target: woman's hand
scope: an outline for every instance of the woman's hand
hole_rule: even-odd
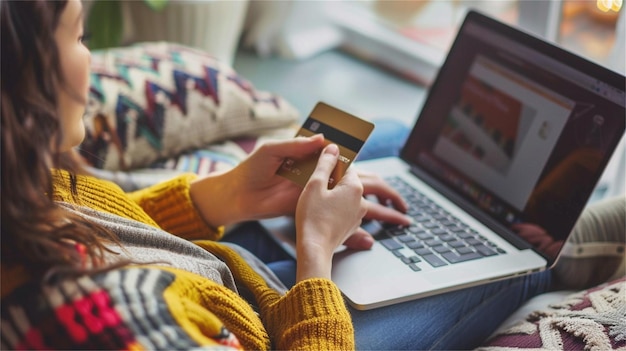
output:
[[[191,184],[190,196],[199,212],[208,224],[215,227],[243,221],[294,214],[302,188],[286,178],[275,175],[285,158],[300,159],[310,157],[324,147],[324,139],[321,134],[307,138],[300,137],[284,141],[271,141],[261,146],[234,169],[224,173],[214,174],[198,179]],[[366,201],[368,210],[365,218],[403,225],[408,225],[411,221],[401,213],[406,211],[406,205],[398,193],[387,184],[378,175],[359,171],[359,176],[363,185],[365,194],[375,196],[379,201]],[[354,234],[343,243],[348,247],[354,249],[370,249],[374,241],[370,234],[359,227]]]
[[[324,139],[322,135],[316,135],[311,137],[299,137],[284,141],[270,141],[261,146],[235,168],[227,172],[209,176],[196,180],[191,184],[190,195],[196,207],[208,224],[213,226],[226,225],[242,221],[273,217],[284,215],[293,215],[301,192],[302,188],[286,178],[275,174],[285,158],[300,159],[309,157],[322,149],[324,145]]]
[[[552,257],[556,257],[563,244],[563,240],[556,241],[545,229],[537,225],[530,223],[514,223],[511,227],[516,233],[534,246],[540,249],[541,251],[546,252]]]
[[[368,203],[363,197],[363,187],[354,169],[349,168],[346,173],[333,189],[328,188],[330,176],[337,162],[339,151],[336,145],[332,144],[324,148],[314,172],[303,190],[298,202],[296,212],[296,221],[297,281],[313,277],[330,278],[332,257],[335,249],[359,229],[363,216],[367,213]]]
[[[367,212],[364,219],[381,221],[382,222],[406,226],[410,225],[412,220],[404,214],[408,210],[408,206],[400,194],[381,178],[379,175],[359,170],[357,172],[364,188],[364,195],[376,198],[367,202]],[[374,239],[368,232],[359,227],[356,232],[345,241],[344,246],[353,249],[370,249],[374,243]]]
[[[399,193],[394,189],[378,175],[373,173],[359,170],[357,171],[364,188],[364,194],[372,196],[376,198],[377,202],[373,202],[370,206],[365,218],[366,219],[378,220],[384,222],[403,225],[409,225],[411,220],[403,214],[408,210],[408,206]]]

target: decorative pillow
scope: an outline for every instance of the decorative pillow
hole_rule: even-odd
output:
[[[536,311],[530,314],[521,322],[495,335],[487,341],[484,346],[477,348],[484,351],[533,349],[538,350],[609,350],[626,348],[626,288],[626,277],[585,291],[568,296],[562,303],[551,305],[548,309]]]
[[[142,43],[127,47],[99,51],[92,54],[91,88],[85,119],[87,135],[80,148],[80,153],[92,167],[109,170],[128,170],[146,166],[159,159],[175,156],[184,151],[203,147],[212,143],[239,136],[256,135],[261,132],[290,125],[298,119],[298,111],[284,99],[272,93],[257,90],[230,67],[221,63],[205,52],[172,43],[159,42],[155,43]]]

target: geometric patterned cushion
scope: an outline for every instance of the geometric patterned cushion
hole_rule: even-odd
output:
[[[283,98],[274,94],[258,90],[231,68],[202,51],[173,43],[156,42],[136,44],[132,46],[93,52],[90,94],[84,119],[87,131],[85,139],[78,150],[90,166],[98,169],[115,170],[126,170],[145,167],[158,160],[175,156],[184,151],[201,148],[216,142],[243,136],[254,136],[267,131],[293,124],[298,118],[298,111]]]
[[[626,276],[621,279],[570,295],[563,302],[551,305],[548,309],[536,311],[530,314],[521,322],[495,335],[485,342],[478,350],[525,350],[529,349],[542,350],[609,350],[626,348]]]

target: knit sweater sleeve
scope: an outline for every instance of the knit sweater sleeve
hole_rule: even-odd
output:
[[[191,181],[195,179],[197,175],[191,174],[185,174],[160,183],[128,194],[130,198],[134,201],[164,230],[188,240],[205,239],[216,240],[222,237],[223,233],[223,227],[213,228],[206,224],[192,202],[189,192]]]
[[[205,241],[196,243],[225,260],[237,278],[241,280],[254,294],[260,309],[262,320],[271,338],[273,348],[283,350],[341,350],[354,349],[354,331],[350,315],[340,292],[334,283],[327,279],[308,279],[300,282],[294,286],[283,296],[268,287],[264,280],[246,264],[229,248],[214,242]]]
[[[326,279],[310,279],[298,283],[284,296],[278,299],[265,299],[262,304],[262,313],[265,323],[277,349],[286,350],[351,350],[355,348],[354,341],[354,332],[350,315],[346,308],[340,292],[334,283]]]

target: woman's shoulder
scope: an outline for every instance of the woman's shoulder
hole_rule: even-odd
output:
[[[140,221],[152,225],[157,226],[154,220],[116,184],[110,181],[100,179],[90,175],[75,175],[75,192],[72,188],[70,172],[62,170],[53,170],[53,200],[59,203],[65,203],[84,206],[96,210],[105,212]]]
[[[83,193],[90,193],[95,192],[107,194],[124,194],[124,191],[116,184],[110,181],[101,179],[91,175],[85,174],[81,174],[72,176],[69,172],[61,169],[52,169],[52,175],[55,200],[67,202],[72,202],[72,177],[74,177],[78,192]]]

